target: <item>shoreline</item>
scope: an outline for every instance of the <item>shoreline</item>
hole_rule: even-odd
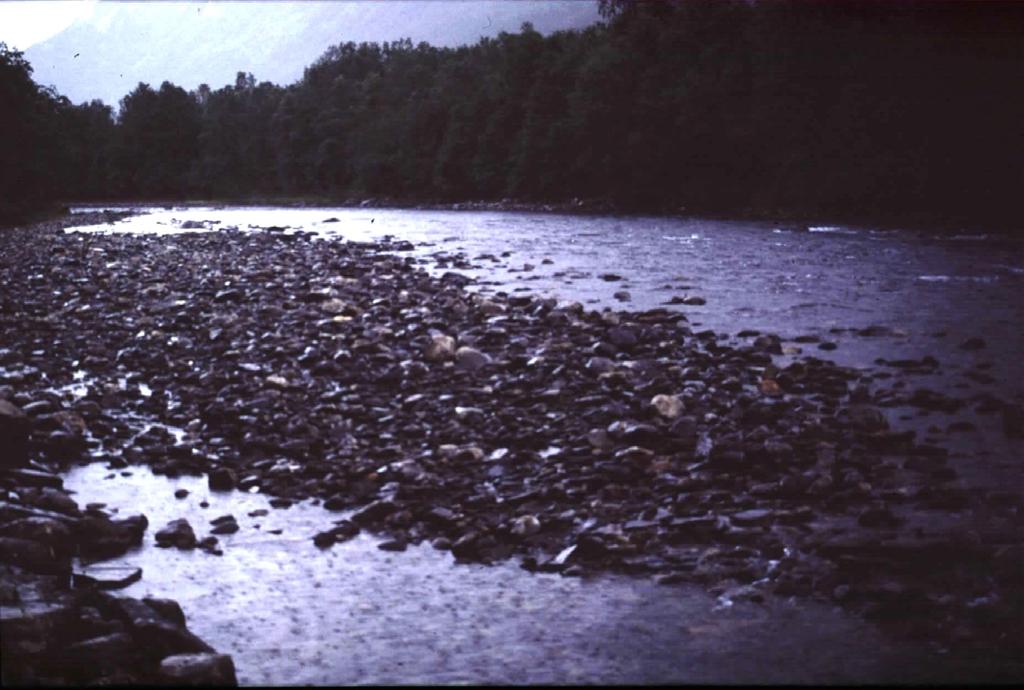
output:
[[[60,463],[42,462],[27,440],[38,411],[27,414],[9,401],[14,387],[0,384],[0,561],[0,625],[3,642],[3,685],[76,685],[96,683],[169,685],[192,684],[237,686],[232,657],[219,653],[189,630],[180,605],[172,599],[127,597],[109,593],[123,588],[145,576],[142,570],[111,569],[103,564],[140,545],[149,524],[144,514],[115,518],[121,506],[94,505],[80,506],[64,487]],[[30,227],[51,233],[88,222],[109,220],[110,215],[100,213],[40,222]],[[82,448],[65,433],[62,453],[78,454]]]
[[[692,333],[679,312],[592,312],[534,297],[472,296],[456,273],[434,279],[403,257],[402,243],[340,243],[312,248],[306,234],[224,232],[193,236],[77,238],[25,228],[40,241],[0,255],[12,277],[2,347],[9,350],[4,364],[47,371],[52,385],[68,384],[76,337],[89,341],[87,397],[73,401],[49,394],[28,374],[9,391],[15,405],[50,404],[77,416],[82,424],[50,431],[43,423],[33,429],[33,453],[58,458],[68,445],[96,445],[110,461],[147,464],[166,474],[204,474],[227,488],[261,488],[281,504],[314,496],[330,510],[359,510],[351,521],[309,536],[325,550],[365,530],[384,535],[398,552],[411,543],[430,542],[469,562],[495,562],[521,556],[527,568],[570,576],[605,571],[701,585],[738,598],[772,595],[824,598],[898,629],[956,643],[956,653],[1013,652],[1005,635],[1022,621],[1000,617],[999,608],[1021,601],[1011,570],[1021,562],[1020,539],[1000,531],[1019,522],[1019,497],[966,492],[949,483],[956,477],[942,448],[918,442],[889,423],[878,408],[898,392],[856,372],[810,357],[783,368],[772,364],[778,338],[760,336],[743,349],[717,343],[714,334]],[[964,509],[1001,537],[977,544],[956,524]],[[959,573],[961,558],[993,565],[999,586],[983,595],[972,595],[989,573]],[[183,437],[131,429],[129,412],[188,430]],[[31,339],[53,338],[53,330],[35,314],[61,314],[57,341],[41,361]],[[77,284],[104,286],[88,293],[88,310],[65,308]],[[38,290],[22,275],[46,265],[46,289]],[[149,389],[107,391],[105,386],[120,377]],[[184,360],[194,361],[202,377],[179,369]],[[919,620],[899,619],[912,604]],[[910,405],[945,404],[940,398]]]

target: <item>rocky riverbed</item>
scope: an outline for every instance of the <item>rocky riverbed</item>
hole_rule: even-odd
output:
[[[681,310],[595,311],[533,296],[471,293],[462,274],[429,275],[412,257],[407,242],[324,240],[275,228],[149,237],[63,234],[62,223],[0,233],[0,394],[7,445],[47,471],[85,460],[106,462],[112,471],[143,463],[166,475],[206,474],[211,490],[264,492],[275,510],[313,496],[328,510],[355,512],[307,536],[325,551],[365,530],[384,537],[381,548],[397,551],[425,542],[466,562],[519,561],[525,569],[582,577],[601,572],[625,573],[663,583],[699,583],[718,596],[757,602],[782,595],[837,601],[897,634],[928,640],[942,655],[989,661],[995,677],[1020,678],[1023,558],[1020,484],[1000,487],[963,481],[946,447],[890,423],[886,410],[898,406],[938,411],[966,407],[997,420],[1007,437],[1020,435],[1020,402],[986,394],[965,400],[937,390],[896,386],[889,372],[850,369],[811,356],[783,361],[780,338],[757,332],[729,342],[716,332],[691,330]],[[210,527],[180,523],[150,526],[167,547],[222,552],[221,536],[241,529],[236,520]],[[7,503],[22,511],[37,499],[10,480]],[[935,369],[925,359],[904,368]]]

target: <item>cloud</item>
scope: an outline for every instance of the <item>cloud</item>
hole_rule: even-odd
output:
[[[77,20],[91,16],[97,4],[96,0],[62,0],[58,1],[21,1],[0,3],[0,40],[15,48],[22,51],[55,35],[65,29]]]

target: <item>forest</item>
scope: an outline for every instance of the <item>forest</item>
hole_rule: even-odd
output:
[[[530,26],[467,46],[445,49],[401,40],[379,44],[342,42],[328,49],[293,85],[275,85],[240,71],[234,85],[188,91],[171,83],[139,84],[114,107],[97,100],[79,105],[38,84],[22,54],[0,43],[0,220],[7,223],[68,201],[308,199],[341,204],[369,197],[399,204],[510,199],[527,202],[598,201],[618,211],[880,223],[1004,228],[1014,225],[1024,169],[1024,4],[923,2],[647,2],[604,0],[601,23],[583,30],[541,35]]]

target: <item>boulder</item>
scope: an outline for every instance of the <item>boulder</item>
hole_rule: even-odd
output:
[[[57,475],[32,469],[12,468],[5,471],[5,476],[9,479],[14,481],[17,486],[42,487],[47,487],[59,490],[63,488],[63,481],[61,477]]]
[[[143,514],[118,520],[111,520],[105,516],[89,515],[78,522],[77,529],[81,555],[90,558],[112,558],[122,554],[130,549],[141,545],[144,533],[148,527],[148,520]]]
[[[163,683],[184,686],[237,686],[235,668],[231,656],[222,654],[206,653],[197,654],[178,654],[166,657],[161,661],[159,669],[159,681]]]
[[[186,620],[184,613],[177,601],[168,599],[147,597],[142,599],[143,603],[158,614],[162,618],[178,625],[185,626]]]
[[[29,540],[40,543],[54,550],[56,555],[71,556],[73,549],[72,529],[66,521],[44,517],[28,517],[15,520],[0,527],[0,536]]]
[[[30,428],[29,419],[21,409],[6,400],[0,399],[0,468],[21,466],[27,463],[27,444]]]
[[[164,620],[151,620],[137,623],[132,628],[132,635],[140,644],[149,659],[161,659],[171,655],[180,654],[213,653],[215,650],[198,637],[183,627]]]
[[[66,492],[48,487],[24,491],[22,496],[23,502],[46,511],[50,511],[71,517],[79,517],[81,513],[77,504]]]
[[[178,519],[172,521],[166,526],[155,534],[155,538],[158,546],[163,547],[176,547],[182,549],[191,549],[195,547],[197,542],[195,532],[186,519]]]
[[[139,662],[141,647],[129,633],[119,632],[77,642],[63,649],[56,662],[61,672],[74,681],[85,683],[133,666]]]
[[[35,541],[10,537],[0,537],[0,562],[13,564],[35,573],[43,574],[64,575],[71,571],[70,558],[58,553],[48,545]]]
[[[235,488],[237,484],[237,475],[231,468],[223,467],[219,467],[209,472],[208,477],[208,485],[211,491],[229,491]]]
[[[72,577],[72,587],[76,589],[95,589],[106,590],[121,589],[141,580],[143,572],[141,568],[101,566],[85,567],[79,572],[73,572]]]

